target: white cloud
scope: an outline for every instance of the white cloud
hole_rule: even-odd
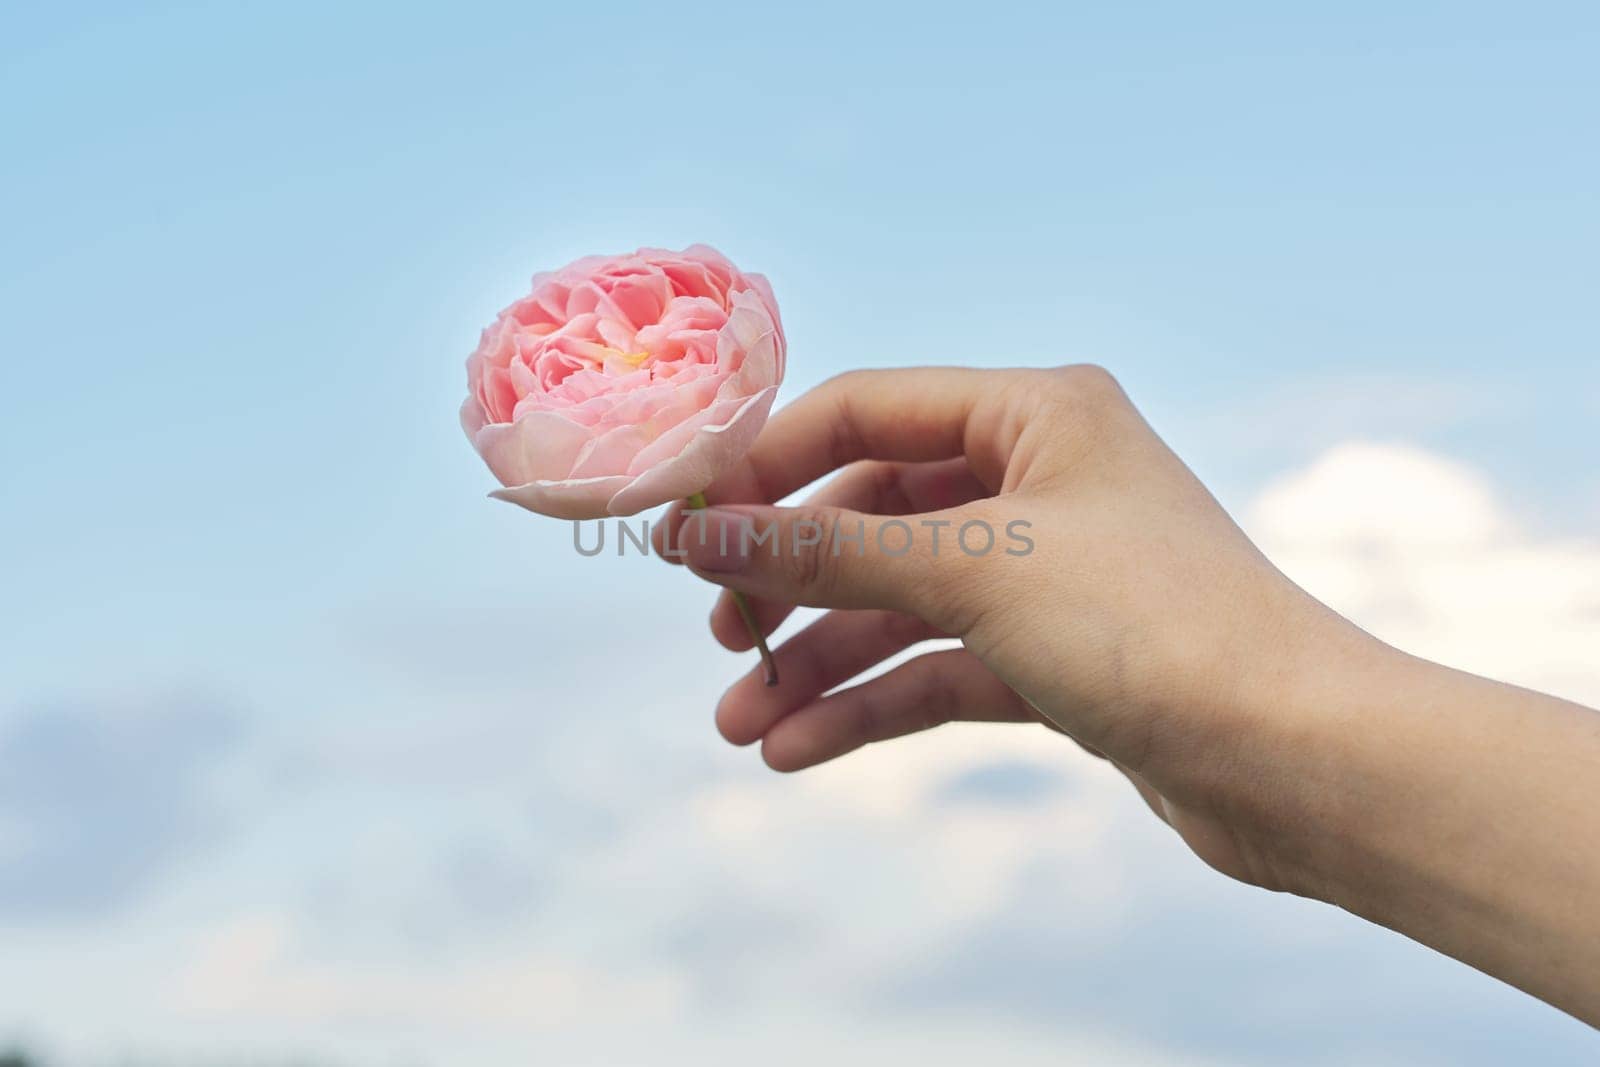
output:
[[[293,920],[281,915],[242,916],[202,934],[190,960],[177,972],[168,1009],[182,1015],[215,1018],[265,1018],[292,1024],[367,1023],[390,1025],[403,1020],[424,1020],[429,1027],[444,1031],[485,1027],[531,1034],[573,1026],[605,1024],[620,1015],[646,1023],[674,1017],[683,992],[672,974],[611,974],[575,961],[541,956],[535,952],[495,953],[487,958],[441,959],[426,967],[357,960],[319,952]]]
[[[1315,547],[1355,560],[1371,552],[1445,549],[1492,544],[1505,538],[1510,524],[1502,517],[1487,483],[1471,469],[1409,446],[1349,443],[1330,449],[1309,466],[1269,486],[1255,503],[1249,528],[1263,542]]]
[[[1380,637],[1408,651],[1470,671],[1550,691],[1595,705],[1600,699],[1600,541],[1541,538],[1510,514],[1484,476],[1467,466],[1402,444],[1351,443],[1332,448],[1307,468],[1268,486],[1250,510],[1244,523],[1270,557],[1302,586]]]

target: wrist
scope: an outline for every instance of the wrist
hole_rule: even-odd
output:
[[[1315,656],[1294,652],[1282,686],[1263,687],[1260,702],[1236,718],[1242,725],[1226,760],[1235,771],[1216,775],[1209,801],[1229,829],[1250,881],[1326,901],[1465,961],[1591,1021],[1600,1018],[1600,975],[1594,946],[1600,945],[1600,914],[1592,904],[1600,890],[1600,854],[1572,843],[1594,840],[1595,821],[1587,769],[1600,765],[1600,718],[1587,708],[1420,660],[1392,648],[1343,623],[1312,633]]]
[[[1383,815],[1370,809],[1384,795],[1362,785],[1375,771],[1374,751],[1384,743],[1382,706],[1387,690],[1410,659],[1296,590],[1299,602],[1286,611],[1267,637],[1235,655],[1224,680],[1211,687],[1210,706],[1201,717],[1212,735],[1192,749],[1202,755],[1190,773],[1189,789],[1197,805],[1215,814],[1233,832],[1235,845],[1256,884],[1350,907],[1354,873],[1361,835],[1370,821]]]

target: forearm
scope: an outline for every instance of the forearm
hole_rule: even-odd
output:
[[[1487,680],[1404,655],[1359,634],[1319,641],[1315,668],[1301,673],[1272,714],[1255,717],[1262,729],[1243,765],[1256,763],[1266,783],[1235,790],[1230,802],[1246,809],[1239,825],[1259,828],[1258,840],[1247,843],[1284,887],[1327,900],[1495,975],[1591,1023],[1600,1021],[1600,713],[1565,701]]]

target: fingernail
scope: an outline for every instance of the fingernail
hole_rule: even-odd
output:
[[[717,508],[709,508],[695,512],[684,524],[679,533],[680,547],[686,554],[688,564],[696,569],[715,574],[734,574],[745,570],[750,558],[752,524],[749,517],[741,513]]]
[[[693,522],[694,510],[682,507],[673,507],[664,514],[657,527],[659,542],[659,551],[662,557],[679,562],[686,562],[686,554],[683,549],[684,533]]]

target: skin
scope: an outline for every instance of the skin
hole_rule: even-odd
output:
[[[1042,723],[1113,763],[1198,856],[1226,876],[1326,901],[1393,929],[1517,986],[1595,1026],[1600,1015],[1600,712],[1426,662],[1379,642],[1298,588],[1263,556],[1099,367],[1046,370],[920,369],[856,372],[832,380],[776,413],[745,460],[708,490],[709,512],[671,515],[656,536],[704,579],[751,596],[762,631],[770,633],[796,604],[834,609],[775,650],[782,684],[764,687],[758,668],[732,684],[715,712],[719,731],[736,745],[757,743],[774,770],[798,771],[861,747],[956,720]],[[1031,523],[1032,553],[971,556],[954,549],[954,531],[975,518],[1002,532],[1013,519]],[[957,636],[963,648],[925,653],[865,682],[848,682],[919,640]],[[714,636],[731,650],[753,644],[726,591],[711,615]],[[878,549],[877,532],[888,516],[916,516],[911,550],[898,557]],[[744,524],[778,525],[782,551],[742,546]],[[823,476],[843,469],[800,508],[769,506]],[[865,532],[865,547],[830,550],[833,529]],[[921,520],[948,520],[937,556]],[[898,549],[906,536],[891,529],[882,543]],[[821,529],[820,545],[796,549]]]

